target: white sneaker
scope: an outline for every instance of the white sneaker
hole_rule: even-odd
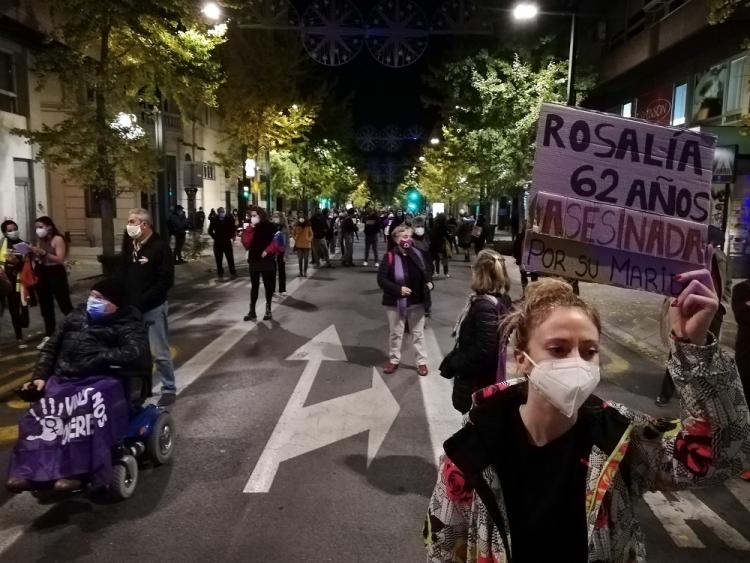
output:
[[[286,292],[281,292],[281,297],[287,297],[288,295],[288,293]]]
[[[379,268],[379,264],[377,261],[375,264],[376,269],[377,268]]]
[[[362,265],[365,267],[369,266],[368,265],[368,262],[364,261]]]
[[[37,350],[41,350],[48,341],[49,341],[50,337],[45,336],[37,347],[36,346]]]
[[[446,274],[445,277],[447,278],[451,278],[451,275],[450,274]]]

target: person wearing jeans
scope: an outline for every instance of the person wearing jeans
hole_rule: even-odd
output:
[[[161,395],[158,406],[167,406],[175,403],[177,390],[168,334],[168,292],[174,283],[174,264],[168,243],[161,239],[153,230],[153,222],[150,213],[144,209],[138,208],[130,211],[126,228],[127,234],[123,239],[119,280],[123,283],[129,303],[140,310],[148,328],[149,340],[155,367],[161,382]]]
[[[413,247],[412,228],[404,224],[397,227],[391,234],[395,247],[387,252],[380,265],[378,272],[378,283],[384,293],[382,303],[385,307],[389,325],[389,360],[384,369],[384,374],[392,374],[398,369],[401,359],[401,350],[406,322],[408,321],[415,349],[418,375],[424,376],[428,375],[427,360],[424,338],[425,303],[429,301],[429,293],[433,288],[431,272],[421,253]]]

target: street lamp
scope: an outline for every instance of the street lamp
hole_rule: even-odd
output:
[[[513,18],[518,21],[531,20],[537,17],[539,10],[538,6],[535,3],[521,2],[514,7],[512,12],[513,14]]]
[[[430,144],[434,146],[436,146],[440,144],[440,139],[434,137],[430,140]]]
[[[513,18],[518,21],[528,21],[534,19],[540,14],[544,15],[565,16],[571,18],[571,29],[569,47],[568,71],[567,90],[567,105],[571,106],[575,106],[575,92],[574,88],[575,70],[575,59],[577,47],[577,18],[575,12],[542,12],[535,3],[525,2],[520,2],[512,9]]]
[[[203,7],[201,11],[206,18],[214,21],[218,21],[221,17],[221,10],[217,3],[213,2],[207,2]]]

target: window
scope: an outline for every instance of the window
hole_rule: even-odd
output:
[[[624,117],[628,117],[628,118],[633,116],[633,104],[632,102],[628,102],[622,105],[621,114]]]
[[[17,102],[15,72],[13,57],[12,53],[4,52],[0,52],[0,111],[5,111],[14,114],[17,110]]]
[[[673,110],[671,124],[674,126],[684,125],[686,122],[687,83],[675,85],[673,100]]]
[[[203,163],[203,176],[204,180],[215,180],[215,165],[208,163]]]
[[[729,82],[728,86],[726,112],[735,112],[740,110],[743,85],[745,81],[744,74],[745,57],[741,57],[731,61],[729,72]]]

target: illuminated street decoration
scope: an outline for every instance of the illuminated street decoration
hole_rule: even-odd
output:
[[[314,60],[327,66],[339,66],[350,62],[361,50],[365,35],[363,27],[363,17],[355,5],[349,0],[316,0],[305,10],[302,20],[302,39],[305,50]]]
[[[423,10],[414,2],[410,0],[383,0],[374,6],[367,19],[367,46],[373,57],[383,65],[395,68],[400,68],[408,66],[416,62],[426,50],[429,36],[429,26],[427,18]]]

